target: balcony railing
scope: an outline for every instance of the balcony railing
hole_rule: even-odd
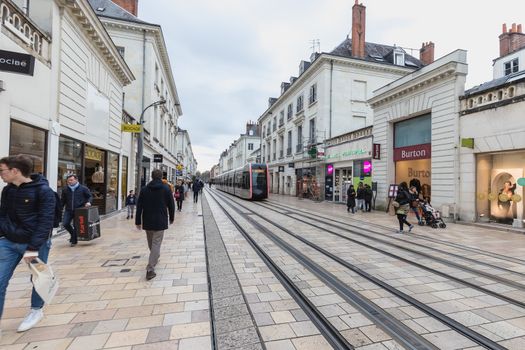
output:
[[[46,34],[42,32],[26,14],[14,4],[12,0],[0,0],[0,24],[7,29],[43,59],[48,62],[50,58],[50,48],[51,38]]]

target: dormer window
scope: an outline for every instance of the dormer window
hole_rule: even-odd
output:
[[[508,74],[514,73],[519,71],[519,62],[518,58],[516,58],[512,60],[504,63],[505,75],[510,75]]]
[[[405,54],[401,49],[397,48],[395,48],[393,54],[394,60],[394,64],[397,65],[401,66],[405,66]]]

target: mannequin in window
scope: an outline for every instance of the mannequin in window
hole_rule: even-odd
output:
[[[510,181],[505,181],[501,190],[500,188],[498,199],[498,205],[501,210],[502,216],[508,219],[512,219],[515,218],[516,205],[514,201],[512,201],[512,197],[515,193],[516,188],[516,184],[514,184]]]
[[[95,171],[91,179],[93,183],[104,183],[104,170],[102,166],[98,163],[95,166]]]

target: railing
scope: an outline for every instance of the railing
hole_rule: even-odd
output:
[[[37,54],[46,61],[49,61],[50,57],[50,48],[51,38],[39,29],[29,17],[10,0],[0,0],[0,18],[1,24],[23,42]]]

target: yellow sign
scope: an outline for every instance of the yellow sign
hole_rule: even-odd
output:
[[[101,162],[103,162],[104,155],[104,151],[99,150],[88,146],[86,146],[85,149],[85,159],[93,160]]]
[[[179,164],[176,166],[177,171],[178,170],[183,170],[183,165]]]
[[[121,131],[123,132],[140,133],[141,131],[141,125],[137,124],[121,124]]]

